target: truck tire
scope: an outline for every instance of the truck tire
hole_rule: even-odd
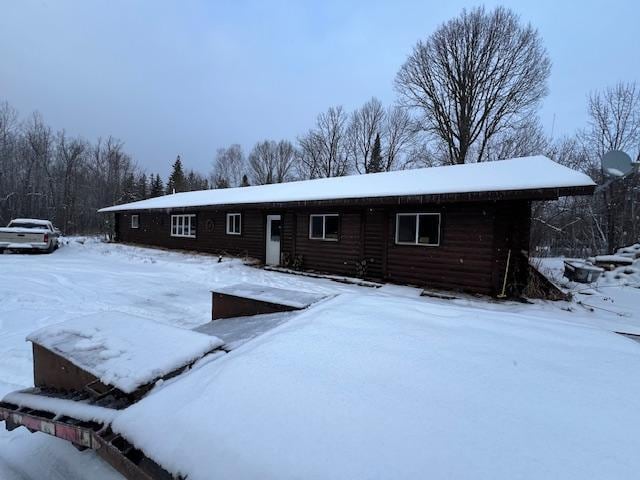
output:
[[[48,254],[52,253],[55,249],[55,245],[52,241],[48,246],[46,250],[43,251]]]
[[[4,248],[0,248],[0,255],[4,254],[4,253],[6,249]]]

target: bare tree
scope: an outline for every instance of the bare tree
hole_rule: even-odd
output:
[[[300,152],[299,159],[301,163],[299,170],[302,177],[313,178],[343,176],[349,172],[349,153],[346,140],[346,131],[347,117],[342,106],[328,108],[327,112],[318,115],[315,129],[310,130],[307,134],[299,138]]]
[[[381,136],[383,141],[384,159],[384,170],[389,171],[403,168],[408,161],[406,157],[407,153],[413,149],[414,152],[417,146],[417,127],[416,122],[412,120],[406,109],[398,106],[392,106],[387,109],[385,117],[384,126]]]
[[[445,146],[451,164],[484,160],[486,147],[491,138],[512,124],[533,113],[547,92],[547,81],[550,70],[550,60],[537,32],[530,24],[522,25],[517,15],[502,6],[488,12],[481,6],[470,11],[464,10],[460,16],[449,21],[440,27],[426,40],[418,42],[411,54],[396,76],[395,85],[403,105],[420,111],[421,127]]]
[[[139,178],[139,170],[129,156],[123,151],[123,143],[111,137],[92,145],[84,139],[69,137],[64,130],[54,134],[38,113],[31,115],[25,122],[19,122],[17,113],[5,102],[0,107],[0,223],[4,224],[12,218],[23,216],[49,218],[67,233],[85,233],[105,231],[105,220],[109,218],[97,213],[98,208],[130,199],[138,199],[137,192],[128,191],[132,178]]]
[[[497,160],[535,155],[539,155],[549,150],[549,140],[545,134],[537,116],[531,116],[511,125],[492,137],[487,143],[483,160]]]
[[[78,204],[84,200],[78,195],[78,191],[81,186],[79,179],[83,177],[84,164],[89,147],[86,142],[80,139],[69,139],[64,130],[57,134],[55,151],[56,164],[54,168],[57,188],[56,203],[56,218],[59,226],[63,231],[74,231],[80,221],[77,217]]]
[[[615,86],[606,88],[601,91],[592,92],[588,99],[589,129],[586,133],[586,139],[600,159],[607,152],[611,150],[621,150],[637,155],[640,161],[640,155],[638,151],[640,146],[640,90],[635,82],[619,82]]]
[[[274,141],[265,140],[257,143],[253,148],[248,157],[249,167],[253,184],[259,185],[276,183],[275,178],[276,150],[276,145]]]
[[[287,182],[294,179],[294,169],[297,153],[293,144],[287,140],[280,140],[276,146],[276,159],[275,178],[278,183]]]
[[[257,185],[286,182],[292,180],[293,167],[296,156],[295,149],[291,143],[285,140],[278,142],[266,140],[256,144],[249,155],[248,160],[249,167],[253,184]]]
[[[593,165],[598,165],[603,155],[610,150],[622,150],[640,160],[640,90],[635,82],[620,82],[612,87],[608,87],[601,91],[592,92],[588,98],[589,127],[583,135],[587,148],[597,157],[592,160]],[[601,189],[599,209],[594,209],[606,218],[607,251],[611,252],[621,244],[637,241],[640,228],[636,213],[637,205],[640,200],[640,176],[637,172],[623,179],[608,183]]]
[[[18,113],[5,101],[0,104],[0,222],[5,223],[9,218],[3,218],[2,212],[8,209],[7,205],[11,202],[16,202],[18,194],[18,185],[16,181],[19,169],[19,162],[17,154],[17,149],[19,138],[17,133],[18,125]]]
[[[355,170],[359,173],[369,173],[370,159],[376,135],[383,133],[383,124],[385,120],[385,111],[379,100],[374,97],[358,109],[351,114],[346,134],[346,145],[354,164]]]
[[[211,185],[215,188],[230,187],[235,187],[240,186],[244,174],[246,169],[246,164],[244,154],[239,144],[234,144],[227,148],[221,148],[217,150],[210,181]]]

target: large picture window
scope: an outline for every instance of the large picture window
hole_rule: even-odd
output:
[[[396,215],[396,236],[395,238],[396,244],[409,245],[440,246],[440,219],[441,217],[439,213],[400,213]]]
[[[226,219],[227,217],[226,228],[226,233],[232,235],[241,235],[241,213],[228,213]]]
[[[171,215],[171,236],[176,237],[196,238],[196,218],[195,214],[188,214],[184,215]]]
[[[318,215],[310,215],[309,230],[309,238],[314,240],[337,241],[338,239],[339,223],[339,214],[320,214]]]
[[[135,214],[136,215],[131,215],[131,228],[134,229],[138,229],[139,227],[139,215]]]

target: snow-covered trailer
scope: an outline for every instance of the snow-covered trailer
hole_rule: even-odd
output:
[[[180,193],[104,208],[100,212],[115,214],[117,239],[122,242],[250,257],[268,265],[433,288],[495,295],[519,292],[527,284],[529,268],[528,258],[532,201],[557,199],[562,196],[592,194],[595,184],[587,175],[570,169],[541,156],[482,163],[448,166],[294,182],[289,183]]]
[[[0,402],[0,419],[9,431],[22,426],[33,432],[38,431],[69,441],[80,449],[92,449],[128,479],[170,479],[174,477],[110,427],[117,413],[140,400],[155,386],[184,372],[205,356],[226,354],[224,342],[215,336],[165,325],[118,312],[104,312],[41,328],[27,337],[33,343],[34,387],[7,394]]]

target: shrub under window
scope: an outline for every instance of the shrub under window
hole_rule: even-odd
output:
[[[440,213],[401,213],[396,215],[396,244],[436,246],[440,244]]]
[[[310,215],[309,239],[336,241],[338,240],[339,222],[339,214],[321,214],[319,215]]]

